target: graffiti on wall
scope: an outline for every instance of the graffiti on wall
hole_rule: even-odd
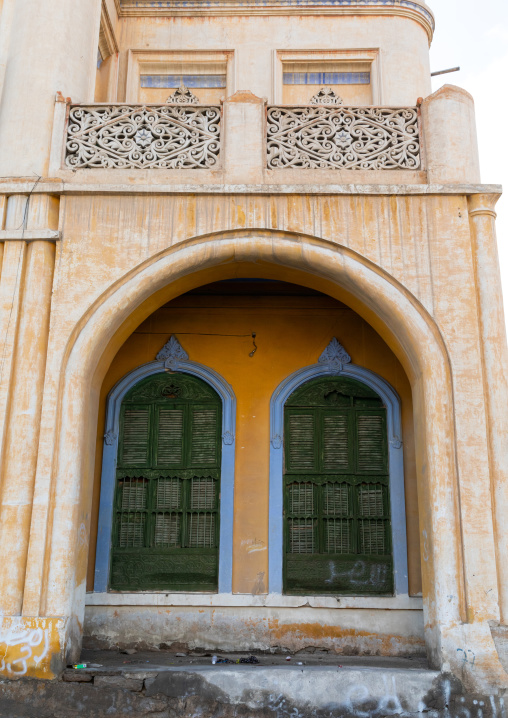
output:
[[[36,677],[53,677],[50,665],[52,655],[59,652],[60,645],[58,628],[61,623],[60,619],[24,617],[0,617],[0,674],[8,678],[20,678],[28,675]]]

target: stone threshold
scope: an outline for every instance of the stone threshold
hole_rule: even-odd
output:
[[[86,594],[85,605],[90,606],[182,606],[205,607],[250,607],[295,608],[305,607],[331,609],[340,609],[423,610],[423,599],[419,596],[409,596],[405,594],[382,597],[354,596],[293,596],[278,594],[264,594],[260,595],[244,594],[209,593],[119,592],[91,592]]]
[[[421,658],[394,658],[374,656],[340,656],[317,651],[295,653],[287,663],[285,654],[256,654],[260,664],[211,664],[211,655],[194,651],[181,655],[167,651],[149,652],[88,651],[82,653],[81,662],[103,664],[95,668],[65,670],[61,680],[45,681],[27,679],[0,682],[0,718],[116,718],[148,716],[152,718],[323,718],[416,718],[508,718],[502,697],[467,694],[456,677],[430,670]],[[218,658],[235,658],[246,654],[217,653]]]

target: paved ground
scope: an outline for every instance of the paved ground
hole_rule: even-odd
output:
[[[468,695],[456,677],[430,670],[423,659],[341,656],[321,651],[296,653],[286,660],[287,654],[256,653],[257,664],[236,664],[240,658],[249,658],[249,654],[216,653],[218,660],[229,659],[232,663],[212,663],[212,655],[204,651],[140,651],[132,654],[118,651],[83,650],[81,661],[98,666],[65,670],[61,680],[49,681],[26,680],[0,681],[0,718],[159,718],[508,718],[503,698],[499,696]]]
[[[260,663],[249,666],[254,669],[258,666],[278,666],[287,665],[351,667],[373,667],[389,669],[424,669],[429,668],[426,659],[419,656],[410,658],[395,658],[375,656],[344,656],[317,650],[313,652],[303,651],[293,654],[285,653],[275,654],[255,652],[251,653],[228,653],[218,652],[214,654],[207,651],[173,651],[165,650],[136,652],[130,655],[116,650],[83,650],[79,662],[99,664],[103,668],[135,671],[136,670],[163,670],[167,668],[211,665],[213,655],[217,656],[218,661],[227,659],[235,663],[243,658],[248,659],[252,654]],[[217,663],[217,668],[229,664]]]

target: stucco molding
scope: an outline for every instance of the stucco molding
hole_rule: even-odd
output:
[[[173,334],[156,356],[156,360],[164,362],[164,368],[173,371],[177,371],[180,365],[181,361],[185,361],[189,359],[188,353],[184,350],[175,336]]]
[[[314,105],[330,105],[334,106],[343,105],[343,99],[330,87],[322,87],[319,91],[310,98],[309,104]]]
[[[4,229],[0,231],[0,242],[9,241],[23,241],[27,242],[36,241],[57,241],[61,239],[61,234],[58,230],[46,229]]]
[[[351,358],[343,346],[338,341],[334,336],[329,344],[319,357],[318,363],[326,365],[330,372],[338,374],[342,371],[345,364],[351,363]]]
[[[408,17],[420,23],[425,29],[431,43],[435,26],[435,19],[429,7],[420,0],[268,0],[252,0],[247,4],[234,0],[156,0],[119,0],[119,15],[124,16],[143,16],[150,15],[175,16],[182,15],[186,16],[283,15],[306,15],[310,14],[331,15],[384,15]]]
[[[387,107],[346,107],[342,105],[318,104],[312,102],[308,105],[296,106],[269,106],[267,113],[267,166],[269,170],[289,169],[304,170],[362,170],[366,171],[393,170],[418,171],[421,167],[421,142],[418,111],[416,107],[395,108]],[[376,143],[371,141],[375,135]]]
[[[152,375],[169,371],[178,371],[198,377],[208,383],[220,396],[222,403],[222,432],[223,444],[221,464],[220,542],[219,547],[219,568],[218,589],[219,593],[232,593],[233,521],[235,446],[236,398],[232,388],[216,371],[196,362],[191,362],[176,337],[172,336],[157,356],[157,360],[136,368],[121,379],[110,392],[107,400],[105,432],[104,436],[100,499],[96,557],[94,581],[94,591],[102,593],[108,592],[110,565],[111,542],[113,523],[113,506],[119,433],[120,411],[123,398],[140,381]]]
[[[388,447],[390,494],[391,523],[394,569],[395,595],[408,593],[408,570],[403,453],[400,397],[387,381],[372,371],[343,360],[341,368],[337,369],[337,355],[350,357],[334,337],[319,359],[317,363],[298,370],[285,379],[274,391],[270,404],[270,433],[271,437],[269,503],[269,593],[283,593],[283,453],[284,407],[287,400],[295,390],[310,380],[323,376],[343,376],[352,378],[363,383],[372,389],[380,396],[387,410]],[[331,362],[326,359],[330,356],[334,357]],[[321,361],[321,357],[325,357],[325,361]]]
[[[217,106],[197,106],[189,104],[142,105],[133,104],[70,105],[65,144],[65,167],[73,169],[124,169],[128,168],[147,169],[208,169],[218,164],[221,142],[221,108]]]
[[[103,60],[104,59],[119,52],[119,48],[114,29],[113,23],[110,16],[106,2],[102,0],[101,5],[101,14],[99,40],[99,46]]]
[[[446,195],[474,197],[479,194],[490,194],[500,196],[503,188],[499,185],[463,184],[435,184],[376,183],[372,181],[354,184],[350,183],[316,183],[312,180],[300,183],[233,184],[223,183],[220,178],[216,184],[199,181],[193,183],[171,182],[175,171],[180,178],[182,170],[170,171],[169,175],[162,171],[156,175],[160,180],[147,185],[144,178],[138,181],[129,170],[114,169],[115,181],[111,181],[109,171],[101,169],[89,170],[89,177],[97,181],[84,182],[77,180],[72,170],[61,168],[61,175],[65,177],[65,181],[42,180],[33,190],[32,194],[75,195],[122,195],[131,196],[153,194],[164,196],[176,194],[219,195],[254,194],[263,195],[295,195],[328,196],[341,195],[380,196],[415,196]],[[33,182],[11,178],[0,178],[0,195],[31,193]],[[380,171],[375,178],[385,177],[388,173],[392,179],[399,171],[407,178],[408,170]],[[278,177],[287,170],[272,170],[269,175]],[[299,170],[304,178],[307,171],[315,178],[315,172],[311,170]],[[356,174],[360,171],[351,170],[351,175]],[[367,170],[369,174],[375,171]]]
[[[200,103],[199,98],[192,93],[190,89],[183,85],[182,85],[174,91],[171,95],[169,95],[166,101],[167,103],[184,104],[188,104],[199,105]]]

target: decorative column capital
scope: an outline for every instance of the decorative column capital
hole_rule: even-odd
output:
[[[468,196],[468,201],[469,215],[472,217],[483,215],[490,216],[495,219],[497,215],[495,207],[501,195],[500,193],[479,193]]]

